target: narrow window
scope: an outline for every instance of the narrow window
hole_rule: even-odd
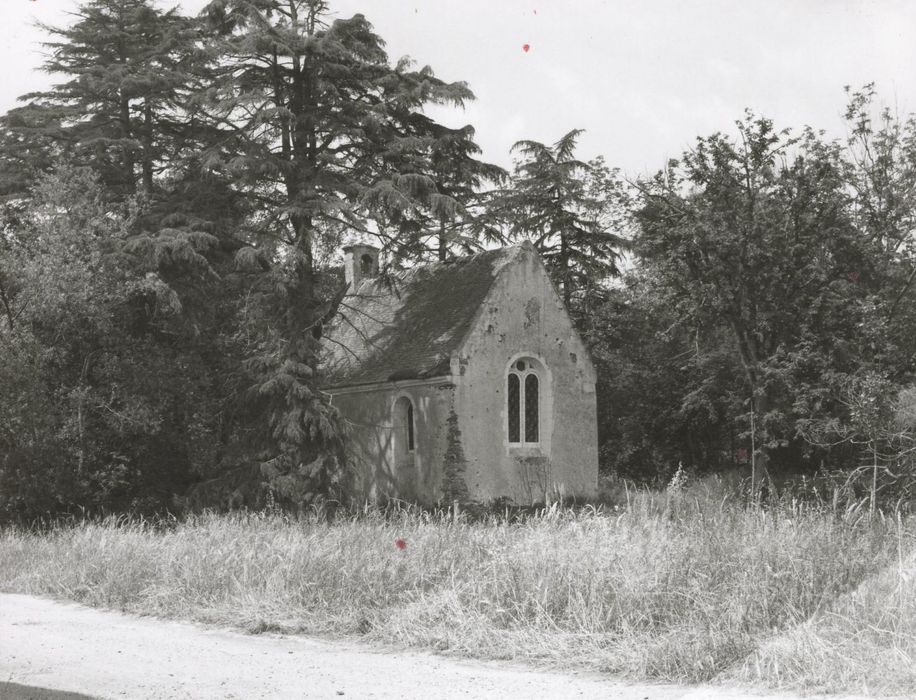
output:
[[[414,419],[412,403],[408,402],[407,405],[406,417],[407,429],[407,447],[408,451],[413,451],[415,448],[414,425]]]
[[[525,431],[525,442],[530,443],[537,443],[539,440],[539,385],[538,378],[534,373],[529,373],[525,378],[524,401],[525,399],[525,417],[524,421]]]
[[[360,260],[361,273],[363,277],[367,277],[372,276],[373,270],[373,266],[374,262],[372,257],[368,254],[364,254]]]
[[[508,414],[508,437],[510,443],[520,443],[520,383],[519,376],[511,372],[508,376],[507,406]]]
[[[399,466],[404,465],[412,465],[414,461],[415,447],[416,440],[413,403],[408,396],[400,396],[392,408],[392,435],[394,464]]]
[[[514,361],[507,371],[507,428],[509,444],[521,446],[540,446],[540,422],[541,404],[540,383],[543,364],[530,358],[523,358]]]

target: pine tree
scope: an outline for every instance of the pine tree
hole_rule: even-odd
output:
[[[152,195],[155,180],[181,152],[199,146],[187,138],[189,126],[185,109],[200,72],[202,55],[197,44],[199,35],[194,23],[173,10],[161,12],[147,0],[88,0],[76,11],[77,21],[67,28],[43,27],[55,39],[44,44],[51,54],[43,67],[46,72],[68,77],[48,91],[23,95],[24,106],[12,110],[2,118],[2,155],[6,165],[13,168],[3,189],[20,191],[30,183],[36,171],[47,170],[55,159],[63,157],[78,165],[89,165],[99,173],[103,183],[110,192],[122,197],[139,192]]]
[[[429,121],[427,137],[418,144],[411,161],[400,166],[403,174],[397,182],[406,186],[405,197],[385,200],[376,219],[381,223],[379,236],[395,261],[446,260],[453,255],[472,252],[488,242],[505,242],[499,229],[490,221],[486,204],[489,193],[484,189],[486,185],[501,184],[507,179],[507,173],[501,168],[478,159],[481,150],[474,140],[474,128],[469,125],[455,130]],[[378,190],[386,191],[389,183],[384,183]]]
[[[239,332],[239,307],[248,273],[238,268],[233,255],[246,244],[240,224],[248,210],[228,181],[203,167],[197,155],[220,133],[197,116],[194,98],[212,78],[200,22],[180,16],[176,11],[161,12],[146,0],[90,0],[81,6],[71,27],[47,29],[53,36],[46,68],[65,77],[48,92],[26,96],[27,104],[3,116],[0,140],[4,192],[16,200],[5,207],[10,232],[28,231],[37,196],[46,205],[48,186],[32,187],[61,172],[84,172],[83,164],[97,175],[92,190],[109,219],[125,223],[117,241],[95,241],[117,250],[119,268],[131,277],[131,291],[117,300],[107,328],[91,339],[95,346],[75,353],[89,374],[74,384],[72,367],[48,370],[47,382],[118,395],[118,401],[160,403],[150,413],[163,429],[127,439],[116,430],[87,428],[82,434],[94,436],[95,450],[79,448],[88,470],[101,469],[107,452],[116,452],[148,476],[173,466],[185,465],[185,479],[192,474],[207,476],[238,464],[244,450],[244,441],[264,419],[246,410],[239,381],[244,332]],[[0,305],[9,330],[24,324],[23,277],[0,250]],[[52,236],[88,236],[89,228],[69,225],[45,234],[53,245]],[[157,488],[181,492],[183,485],[166,479]],[[115,497],[98,494],[97,503],[111,506]],[[156,377],[182,377],[161,385]],[[37,343],[48,344],[47,337],[38,334]],[[67,295],[77,297],[75,284]],[[65,209],[64,191],[58,193]],[[93,418],[94,410],[80,414]]]
[[[415,69],[407,58],[391,66],[383,42],[363,15],[330,21],[327,4],[321,0],[214,0],[203,11],[217,37],[213,54],[220,68],[205,108],[211,124],[224,130],[225,141],[204,151],[203,164],[232,176],[237,188],[258,213],[249,220],[255,245],[239,250],[239,263],[253,269],[262,264],[270,269],[256,288],[263,317],[258,323],[259,341],[249,363],[257,396],[271,418],[266,455],[280,474],[301,473],[319,451],[333,449],[339,435],[334,413],[316,387],[320,328],[330,309],[329,290],[337,281],[320,275],[318,256],[337,240],[342,229],[373,237],[391,212],[419,206],[436,185],[422,167],[432,142],[441,132],[420,110],[429,103],[461,105],[473,96],[463,83],[447,83],[437,79],[428,67]],[[307,469],[309,478],[325,483],[330,479],[323,468]]]
[[[604,215],[612,203],[609,199],[606,185],[601,178],[608,179],[608,172],[601,162],[590,164],[575,158],[575,148],[582,130],[576,129],[569,132],[553,145],[527,140],[517,142],[512,149],[521,156],[516,163],[510,185],[494,198],[491,204],[494,215],[504,221],[510,238],[531,240],[536,246],[561,290],[564,303],[575,312],[584,295],[595,283],[618,273],[617,264],[621,251],[628,243],[610,227],[613,220]]]

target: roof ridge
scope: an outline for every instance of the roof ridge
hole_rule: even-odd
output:
[[[494,255],[518,249],[520,250],[524,245],[524,244],[516,244],[497,248],[480,250],[469,254],[444,260],[435,260],[418,264],[408,268],[402,268],[403,271],[409,271],[419,269],[427,269],[439,266],[447,266],[459,263],[466,263],[487,255]]]
[[[326,386],[339,386],[449,375],[451,356],[464,342],[503,267],[517,258],[525,244],[480,251],[448,262],[439,261],[402,270],[388,276],[367,278],[348,294],[344,312],[328,330],[326,376],[329,382]]]
[[[386,270],[375,276],[362,279],[354,290],[350,291],[347,295],[354,295],[358,293],[365,287],[375,286],[379,281],[386,281],[391,278],[405,283],[418,274],[424,272],[432,272],[457,265],[465,265],[489,255],[496,256],[503,253],[519,251],[528,246],[532,245],[528,240],[522,243],[477,251],[468,255],[452,258],[444,261],[438,260],[419,263],[407,268],[402,268],[391,271]]]

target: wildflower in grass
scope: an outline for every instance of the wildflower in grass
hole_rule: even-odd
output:
[[[406,540],[399,538],[398,537],[395,541],[395,545],[397,549],[402,551],[406,549],[407,548],[407,544]]]
[[[681,462],[679,462],[678,468],[672,477],[667,487],[668,493],[677,493],[682,491],[686,488],[688,480],[688,476]]]

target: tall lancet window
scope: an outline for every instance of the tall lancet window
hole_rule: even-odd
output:
[[[511,371],[508,376],[508,385],[507,389],[508,403],[508,437],[510,443],[519,443],[521,434],[520,429],[520,397],[521,395],[519,375]]]
[[[416,427],[413,403],[407,396],[400,396],[393,406],[393,435],[395,464],[401,466],[413,464],[416,447]]]
[[[540,364],[535,360],[524,358],[516,361],[509,369],[507,377],[507,423],[508,443],[516,445],[536,445],[540,443],[541,401],[541,389]]]
[[[406,437],[407,449],[412,452],[415,448],[414,421],[413,408],[413,404],[408,401],[406,409]]]
[[[525,399],[524,408],[524,430],[526,443],[539,443],[539,380],[537,375],[530,371],[525,377],[524,394]]]

